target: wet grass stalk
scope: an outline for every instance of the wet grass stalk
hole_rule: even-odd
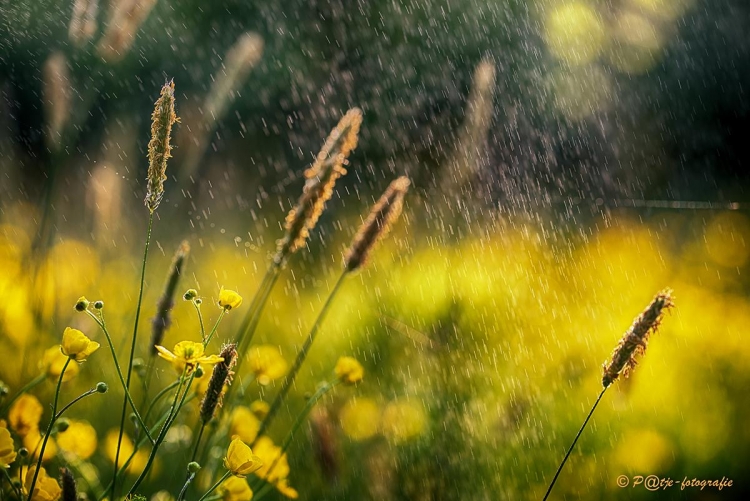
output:
[[[136,419],[139,425],[146,433],[149,440],[153,445],[153,439],[148,432],[147,427],[136,407],[129,390],[127,382],[124,378],[121,369],[111,337],[111,336],[107,328],[103,313],[101,309],[98,310],[98,317],[89,310],[88,309],[84,312],[89,315],[98,325],[104,334],[114,362],[117,374],[124,392],[127,402],[131,405]]]
[[[137,340],[137,334],[144,289],[145,275],[148,252],[152,233],[154,214],[151,210],[149,216],[145,247],[142,261],[140,283],[133,330],[131,338],[131,344],[129,356],[127,375],[125,382],[125,391],[126,395],[123,400],[116,451],[114,461],[113,481],[110,496],[112,500],[116,499],[116,477],[118,469],[118,464],[124,431],[125,423],[129,401],[128,395],[133,371],[133,362]],[[132,410],[136,410],[135,405]]]
[[[338,278],[327,298],[312,327],[301,349],[298,354],[292,367],[284,379],[280,389],[273,401],[266,416],[261,423],[256,437],[251,445],[252,448],[270,425],[289,391],[294,382],[299,371],[304,362],[326,316],[336,296],[349,273],[346,269]]]
[[[637,364],[637,358],[645,353],[650,336],[657,331],[665,312],[674,306],[671,289],[665,289],[659,292],[643,312],[636,318],[631,326],[625,333],[612,353],[610,361],[603,366],[602,389],[599,395],[567,451],[554,476],[542,501],[547,500],[558,478],[574,447],[607,389],[618,379],[621,374],[628,377]]]
[[[43,459],[45,450],[54,425],[57,418],[57,409],[61,387],[65,372],[71,362],[71,358],[69,357],[63,366],[59,376],[53,401],[51,417],[41,445],[35,471],[29,488],[28,501],[31,501]]]

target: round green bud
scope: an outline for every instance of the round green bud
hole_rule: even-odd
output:
[[[65,432],[69,427],[70,423],[68,419],[66,418],[59,418],[56,423],[56,427],[58,432]]]
[[[90,302],[83,296],[81,296],[77,301],[74,306],[75,310],[79,312],[83,312],[87,310],[89,306]]]
[[[96,386],[96,391],[99,393],[106,393],[108,390],[108,385],[104,382],[98,382]]]
[[[194,301],[195,304],[200,306],[202,303],[202,299],[200,298],[195,298]]]
[[[198,290],[190,288],[192,289],[189,289],[184,293],[183,298],[184,300],[189,301],[195,299],[198,295],[197,291]]]
[[[200,378],[204,375],[204,371],[202,367],[200,366],[198,366],[195,372],[195,376],[196,378]]]
[[[197,473],[201,468],[200,464],[194,461],[187,464],[187,471],[190,473]]]
[[[29,454],[28,448],[22,447],[18,450],[18,455],[23,458],[27,457]]]
[[[103,301],[99,300],[98,300],[94,302],[94,308],[98,310],[102,309],[104,305]]]

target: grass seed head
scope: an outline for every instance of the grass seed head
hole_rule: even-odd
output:
[[[372,209],[367,218],[356,234],[351,245],[346,254],[346,272],[352,272],[362,267],[366,262],[368,256],[372,249],[389,231],[391,226],[401,213],[403,206],[403,201],[410,185],[408,177],[402,176],[392,182]]]
[[[651,334],[656,332],[663,316],[664,312],[674,306],[671,289],[665,289],[656,295],[651,303],[634,321],[632,325],[619,342],[612,354],[610,362],[603,365],[603,376],[602,383],[605,388],[617,380],[621,372],[626,378],[635,367],[637,363],[636,357],[644,354]]]
[[[172,127],[178,120],[175,111],[174,82],[170,81],[163,86],[159,97],[156,102],[152,116],[151,139],[148,145],[148,152],[149,164],[147,182],[147,194],[145,200],[145,204],[152,214],[157,209],[163,197],[164,191],[164,182],[167,178],[166,173],[167,161],[171,156],[171,135]]]

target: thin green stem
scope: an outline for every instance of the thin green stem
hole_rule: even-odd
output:
[[[203,344],[204,348],[209,344],[212,338],[216,332],[227,310],[223,309],[222,310],[210,333],[209,332],[208,337],[204,338]]]
[[[93,394],[97,393],[96,386],[80,395],[74,399],[66,405],[56,414],[55,419],[59,419],[62,415],[62,414],[76,403],[84,398]]]
[[[145,479],[149,472],[159,448],[167,433],[185,402],[186,396],[195,377],[195,370],[193,370],[187,382],[181,400],[179,397],[182,385],[178,386],[178,390],[175,395],[175,399],[173,403],[173,411],[164,424],[158,436],[152,449],[146,464],[143,470],[126,496],[126,499],[133,495],[135,491],[138,487]],[[185,378],[186,365],[181,379]],[[176,402],[180,399],[179,406]]]
[[[323,321],[348,273],[345,271],[339,277],[336,282],[313,325],[290,371],[285,378],[280,389],[273,402],[267,415],[261,423],[258,433],[251,447],[256,443],[258,439],[266,430],[274,418],[285,398],[309,352]]]
[[[210,488],[206,492],[199,500],[199,501],[203,501],[215,490],[232,474],[228,471]]]
[[[181,490],[177,499],[177,501],[181,501],[183,500],[189,486],[195,476],[195,473],[190,472]]]
[[[0,469],[4,474],[6,479],[7,479],[10,486],[14,491],[16,493],[17,497],[18,500],[22,499],[23,496],[21,490],[15,485],[14,484],[7,469],[5,468],[0,468]]]
[[[299,429],[316,403],[329,391],[333,389],[341,381],[337,379],[334,382],[322,384],[315,393],[309,398],[307,403],[303,409],[298,415],[296,419],[282,444],[279,454],[270,466],[266,475],[267,478],[271,478],[271,475],[281,458],[291,443],[296,433]]]
[[[202,314],[201,310],[200,305],[195,302],[195,300],[191,301],[195,309],[199,320],[200,329],[201,333],[201,339],[204,344],[208,344],[206,342],[205,328]]]
[[[48,441],[52,431],[52,429],[58,416],[57,413],[57,407],[59,399],[59,395],[65,372],[71,361],[71,357],[68,357],[60,373],[53,402],[52,415],[43,439],[42,445],[40,449],[35,471],[29,490],[28,501],[31,501],[41,465],[46,447]]]
[[[123,376],[112,340],[104,319],[103,313],[99,309],[99,317],[98,317],[88,310],[84,310],[88,315],[95,320],[104,334],[115,364],[116,371],[122,387],[124,391],[126,400],[131,406],[140,428],[146,432],[149,440],[153,443],[153,439],[150,435],[144,421],[140,415],[129,391],[129,388],[127,383]]]
[[[604,388],[599,395],[581,427],[576,435],[565,456],[559,466],[556,473],[545,494],[543,501],[546,501],[552,490],[562,470],[574,447],[603,396],[608,387],[604,387]]]
[[[136,347],[138,325],[143,296],[146,267],[147,259],[153,224],[154,213],[150,212],[149,216],[146,240],[142,264],[138,299],[132,337],[131,344],[126,382],[125,384],[126,396],[123,401],[117,447],[114,462],[113,480],[110,498],[114,501],[116,498],[116,477],[118,469],[118,461],[121,448],[127,410],[128,402],[127,392],[131,381],[134,355]]]
[[[202,422],[199,432],[197,436],[191,457],[190,462],[191,462],[195,461],[201,440],[205,429],[206,423],[207,422]]]
[[[4,415],[6,410],[24,393],[30,390],[45,380],[47,374],[41,374],[30,381],[19,390],[13,397],[3,404],[0,408],[0,415]]]
[[[144,421],[148,419],[157,402],[173,388],[179,384],[180,384],[180,380],[178,379],[160,391],[152,400],[144,416]]]

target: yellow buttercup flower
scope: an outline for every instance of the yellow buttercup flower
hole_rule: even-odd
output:
[[[57,444],[59,448],[75,455],[81,460],[85,460],[92,456],[96,450],[97,446],[97,436],[96,431],[92,425],[85,421],[80,421],[70,419],[68,428],[63,432],[58,433],[57,438]]]
[[[281,455],[281,448],[275,445],[271,439],[265,436],[261,436],[257,441],[255,447],[255,451],[263,462],[263,466],[255,472],[257,476],[264,479],[268,482],[274,483],[289,476],[290,470],[286,454]],[[276,463],[272,470],[269,468]]]
[[[91,340],[82,332],[74,328],[67,327],[63,333],[62,344],[60,349],[63,354],[78,362],[85,361],[87,357],[100,348],[100,344]]]
[[[263,464],[260,458],[254,454],[250,447],[237,437],[230,444],[224,462],[225,467],[234,475],[238,477],[243,477],[258,470]]]
[[[242,297],[236,292],[231,290],[225,289],[222,287],[220,291],[219,296],[218,305],[226,311],[238,308],[242,303]]]
[[[287,373],[288,365],[280,353],[278,348],[270,345],[261,345],[250,348],[248,359],[251,371],[255,374],[258,383],[265,386],[275,379],[282,377]]]
[[[260,420],[255,416],[251,410],[244,406],[237,406],[232,411],[230,419],[230,438],[238,438],[244,442],[249,443],[254,442],[260,427]]]
[[[105,455],[111,462],[114,462],[116,456],[117,450],[119,431],[118,429],[110,429],[104,439],[103,444]],[[127,469],[127,474],[135,474],[141,472],[147,463],[148,455],[145,451],[139,449],[136,453]],[[118,463],[123,464],[127,458],[131,456],[134,450],[134,446],[132,441],[128,435],[124,434],[122,440]]]
[[[181,341],[175,345],[173,353],[162,346],[156,345],[159,356],[172,363],[174,368],[178,373],[182,373],[187,366],[187,372],[191,371],[199,364],[214,364],[223,361],[223,358],[216,355],[204,356],[204,348],[202,343],[187,341]]]
[[[43,440],[43,436],[38,428],[34,428],[25,435],[22,440],[23,446],[27,449],[32,452],[32,457],[36,459],[39,457],[39,452],[40,452]],[[55,458],[57,454],[57,448],[54,438],[50,437],[47,442],[44,452],[43,461],[48,461]]]
[[[62,491],[57,481],[53,478],[48,476],[45,468],[40,468],[34,490],[31,496],[31,501],[55,501],[60,498]],[[25,472],[23,488],[26,494],[28,494],[36,469],[36,464]]]
[[[233,476],[222,483],[220,489],[223,501],[249,501],[253,498],[253,493],[245,479]]]
[[[43,407],[37,398],[32,395],[26,394],[22,394],[16,401],[9,410],[8,419],[10,426],[19,436],[24,437],[32,430],[38,430],[38,426],[43,412]]]
[[[352,357],[344,356],[345,357],[340,357],[335,367],[335,374],[340,380],[346,384],[354,384],[362,380],[364,375],[364,370],[361,364],[357,360]]]
[[[275,486],[280,493],[286,497],[292,499],[297,499],[299,495],[297,490],[289,486],[286,479],[282,479],[275,484]]]
[[[47,373],[48,377],[55,380],[59,379],[62,370],[69,358],[62,353],[60,345],[57,345],[45,350],[40,366]],[[66,382],[74,378],[79,373],[79,367],[75,364],[68,364],[68,366],[63,377],[63,382]]]
[[[270,438],[263,436],[257,440],[255,447],[255,452],[264,464],[254,473],[259,477],[272,484],[286,497],[297,498],[297,491],[290,487],[287,483],[287,477],[289,476],[290,470],[286,453],[282,454],[280,447],[276,446]]]
[[[9,431],[5,426],[0,427],[0,467],[5,468],[9,468],[10,464],[15,460],[17,454],[14,449],[14,443]]]

